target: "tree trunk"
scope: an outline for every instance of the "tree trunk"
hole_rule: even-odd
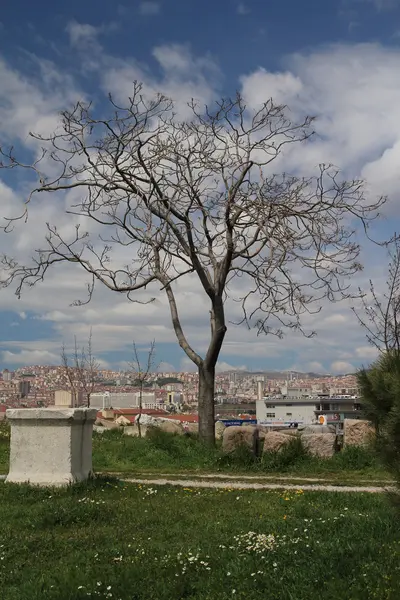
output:
[[[140,439],[142,436],[141,424],[142,408],[142,400],[143,386],[143,382],[141,382],[139,397],[139,414],[138,414],[136,419],[136,423],[138,427],[138,433]]]
[[[200,440],[210,445],[215,445],[215,416],[214,399],[215,377],[215,366],[209,366],[203,363],[203,364],[199,366],[199,386],[198,403],[199,425],[199,434]]]

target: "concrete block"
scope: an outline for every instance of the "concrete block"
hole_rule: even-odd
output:
[[[85,408],[71,408],[63,409],[55,407],[35,409],[7,409],[6,415],[11,427],[10,454],[10,467],[6,482],[15,483],[28,483],[41,486],[62,486],[74,482],[86,480],[92,473],[92,437],[93,425],[96,419],[97,409]]]

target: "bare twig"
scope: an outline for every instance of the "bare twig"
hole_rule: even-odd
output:
[[[143,391],[144,387],[155,367],[155,340],[153,340],[150,345],[147,355],[147,359],[145,365],[142,365],[139,357],[139,353],[135,342],[133,342],[133,360],[129,365],[131,373],[135,376],[135,381],[139,386],[139,413],[136,418],[135,421],[138,427],[139,437],[142,437],[141,424],[141,419],[143,407]]]
[[[361,309],[351,308],[365,332],[368,342],[380,352],[387,352],[400,354],[400,237],[395,235],[387,244],[389,260],[385,290],[378,292],[372,280],[369,281],[369,289],[368,294],[361,289],[359,291],[362,304]]]
[[[90,407],[90,399],[95,387],[96,379],[100,366],[94,356],[92,348],[92,329],[90,331],[86,347],[78,348],[76,336],[74,339],[74,348],[72,356],[72,366],[70,365],[68,356],[65,347],[63,343],[61,355],[62,364],[64,368],[65,374],[70,386],[73,400],[73,406],[77,406],[81,393],[85,396],[86,407]]]
[[[99,283],[135,302],[153,302],[154,294],[143,300],[143,292],[156,286],[166,294],[177,342],[199,369],[199,405],[200,437],[211,442],[214,437],[214,389],[215,367],[227,329],[225,303],[228,297],[239,304],[241,317],[234,322],[280,338],[285,330],[297,330],[308,336],[315,334],[303,328],[303,314],[318,313],[323,299],[335,301],[358,295],[349,285],[350,277],[362,269],[359,259],[360,247],[355,236],[356,227],[368,233],[369,223],[376,218],[386,199],[366,200],[362,180],[343,181],[337,168],[322,163],[313,178],[274,173],[272,163],[289,146],[304,144],[314,135],[310,116],[293,123],[285,106],[266,100],[257,111],[249,110],[240,94],[201,109],[194,101],[189,104],[192,118],[180,122],[174,113],[172,101],[159,94],[149,101],[136,81],[126,106],[119,106],[110,98],[112,115],[109,119],[98,118],[93,107],[80,102],[63,114],[59,129],[51,136],[32,135],[44,149],[30,165],[17,160],[13,149],[1,148],[2,168],[21,168],[38,179],[27,198],[22,213],[5,217],[4,231],[29,217],[29,206],[39,196],[72,190],[78,199],[66,212],[80,219],[73,234],[65,237],[55,224],[48,223],[46,240],[37,250],[30,264],[20,263],[11,256],[2,256],[1,265],[6,274],[2,285],[14,285],[17,296],[46,277],[49,269],[66,262],[78,265],[89,277],[87,302],[91,300],[95,287]],[[194,273],[205,296],[210,316],[210,336],[207,351],[202,355],[191,345],[182,325],[175,295],[177,281]],[[123,246],[127,260],[116,266],[114,250]]]

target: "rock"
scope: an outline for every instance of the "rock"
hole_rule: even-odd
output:
[[[234,426],[226,427],[223,433],[222,450],[226,453],[231,453],[240,447],[243,446],[247,447],[254,455],[257,451],[258,430],[255,426],[242,426]]]
[[[217,440],[218,440],[222,439],[224,432],[226,428],[223,422],[219,421],[218,420],[215,424],[215,436]]]
[[[335,453],[336,447],[336,435],[333,433],[311,433],[307,434],[302,434],[301,439],[305,449],[313,456],[324,458],[332,457]]]
[[[120,415],[115,421],[118,425],[127,426],[131,425],[131,423],[129,419],[123,415]]]
[[[374,428],[367,420],[349,419],[344,419],[343,443],[343,447],[350,446],[367,446],[370,442],[374,434]]]
[[[135,424],[131,426],[127,426],[123,428],[123,434],[126,435],[136,437],[140,437],[139,434],[139,428],[137,424]],[[140,429],[141,437],[146,437],[148,428],[147,426],[142,424]]]
[[[161,421],[161,419],[156,418],[150,415],[145,414],[141,414],[143,415],[140,415],[140,423],[141,425],[152,426],[156,427],[160,425]],[[139,415],[135,417],[135,422],[137,422]]]
[[[183,427],[185,432],[187,433],[194,434],[198,434],[199,428],[198,423],[183,423]]]
[[[120,425],[114,421],[104,420],[105,419],[101,419],[96,421],[96,424],[105,428],[106,429],[119,429],[120,427]]]
[[[108,429],[102,426],[94,425],[93,427],[93,431],[97,433],[102,434]]]
[[[165,432],[178,435],[183,435],[184,433],[184,429],[180,422],[178,422],[171,420],[166,419],[161,421],[159,428],[160,429]]]
[[[316,433],[314,434],[331,433],[336,433],[336,430],[334,425],[327,425],[311,424],[309,425],[301,425],[298,427],[298,431],[302,434],[300,435],[307,434],[311,434]]]
[[[266,434],[270,432],[272,430],[270,426],[261,425],[257,425],[258,435],[260,446],[262,449],[264,439],[265,439]]]
[[[290,443],[292,437],[282,432],[278,431],[272,431],[265,433],[263,452],[276,452],[280,450],[286,445]]]

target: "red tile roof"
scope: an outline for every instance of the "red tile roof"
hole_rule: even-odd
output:
[[[130,409],[123,408],[119,409],[113,409],[115,414],[118,415],[125,415],[123,416],[132,415],[137,415],[141,412],[140,411],[139,409]],[[145,414],[153,416],[163,416],[168,415],[167,411],[165,411],[161,409],[143,409],[141,414]]]

